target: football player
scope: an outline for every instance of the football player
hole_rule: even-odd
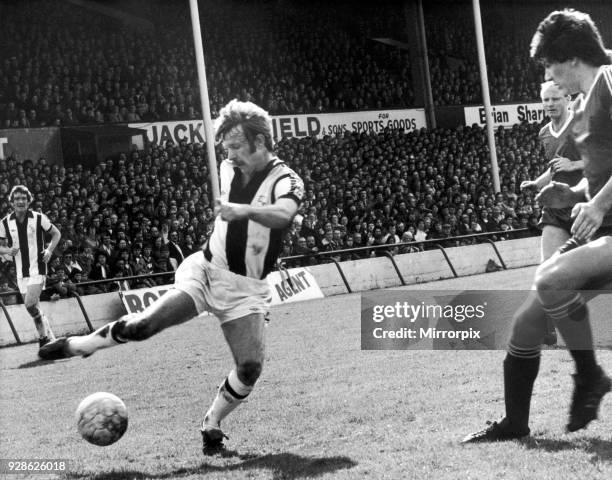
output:
[[[537,376],[540,362],[540,344],[546,331],[546,317],[553,319],[570,352],[575,364],[574,387],[567,430],[571,432],[584,428],[597,417],[601,401],[611,388],[611,381],[596,360],[591,329],[585,299],[579,290],[598,282],[612,279],[612,197],[612,74],[610,52],[605,50],[599,31],[588,14],[569,9],[552,12],[539,25],[531,43],[531,56],[544,65],[546,78],[570,94],[581,93],[585,96],[576,105],[572,134],[584,164],[584,178],[574,187],[553,181],[543,189],[537,199],[550,208],[572,207],[573,223],[571,229],[572,238],[553,256],[538,267],[534,283],[535,292],[515,316],[513,330],[504,366],[504,385],[506,416],[499,422],[490,422],[486,428],[465,437],[462,442],[495,441],[520,438],[529,434],[529,411],[533,385]]]
[[[88,356],[99,349],[133,341],[144,340],[164,329],[187,321],[208,310],[216,315],[234,358],[235,366],[221,384],[216,397],[205,415],[201,428],[205,455],[222,449],[225,436],[221,428],[222,420],[248,397],[261,373],[264,360],[264,325],[271,297],[270,290],[265,278],[274,266],[282,246],[283,229],[290,225],[298,210],[304,195],[303,183],[299,176],[274,154],[271,119],[268,113],[253,103],[233,100],[224,107],[215,123],[217,139],[221,141],[228,157],[220,165],[220,199],[216,201],[214,230],[203,249],[191,255],[177,268],[174,287],[141,313],[125,316],[88,335],[62,338],[45,346],[41,353],[44,358],[53,359],[77,355]]]

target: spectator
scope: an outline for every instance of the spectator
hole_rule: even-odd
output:
[[[169,239],[166,245],[168,249],[169,253],[169,260],[172,270],[177,270],[176,269],[184,259],[185,257],[179,244],[179,236],[177,231],[175,229],[169,233]]]
[[[74,252],[72,248],[71,248],[64,251],[62,257],[62,262],[61,266],[64,270],[68,278],[70,278],[74,270],[78,270],[82,272],[83,268],[74,257]]]
[[[108,255],[105,250],[99,250],[96,254],[96,261],[91,270],[89,277],[90,280],[107,280],[113,277],[112,273],[108,264]],[[113,289],[109,283],[102,283],[95,286],[101,292],[107,292]]]

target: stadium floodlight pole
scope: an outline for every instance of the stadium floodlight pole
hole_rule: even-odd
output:
[[[424,80],[425,100],[425,110],[428,128],[432,129],[436,129],[436,122],[435,109],[431,84],[431,78],[429,66],[429,61],[427,53],[427,39],[426,34],[422,0],[417,0],[417,6],[418,18],[417,16],[418,33],[420,41],[418,45],[419,52],[419,56],[421,60]]]
[[[481,82],[485,112],[487,135],[489,149],[490,153],[495,194],[501,191],[494,134],[492,111],[488,83],[488,79],[484,46],[480,6],[479,0],[472,0],[477,47],[478,53]]]
[[[196,61],[198,76],[201,103],[203,115],[205,139],[207,147],[209,170],[209,174],[212,190],[213,201],[220,197],[219,186],[219,180],[216,160],[214,131],[212,123],[208,91],[204,59],[202,39],[197,0],[189,0],[192,26],[195,47]]]

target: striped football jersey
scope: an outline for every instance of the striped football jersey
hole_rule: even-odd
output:
[[[17,279],[24,278],[36,275],[47,275],[47,265],[43,262],[44,238],[44,233],[50,230],[52,225],[47,216],[39,212],[28,210],[24,222],[19,222],[14,212],[4,217],[0,222],[0,239],[6,239],[8,247],[19,246],[19,252],[14,258],[16,269]]]
[[[215,221],[214,229],[205,249],[205,256],[216,266],[229,270],[234,273],[257,279],[263,279],[273,268],[281,251],[283,230],[270,228],[249,219],[227,222],[218,216]],[[274,157],[262,171],[256,173],[246,186],[242,187],[240,179],[242,172],[225,159],[220,165],[220,191],[222,201],[260,206],[272,205],[280,198],[289,198],[294,200],[299,206],[303,200],[304,190],[303,182],[297,174],[277,157]]]

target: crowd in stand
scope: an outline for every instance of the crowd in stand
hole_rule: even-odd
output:
[[[170,120],[201,119],[198,84],[189,16],[185,1],[149,1],[137,15],[144,16],[149,12],[152,28],[138,27],[70,3],[47,0],[11,1],[0,4],[3,27],[0,31],[3,59],[0,65],[0,128],[9,128]],[[252,100],[274,114],[288,114],[413,107],[415,101],[409,50],[372,40],[378,37],[405,40],[406,19],[399,3],[386,0],[375,2],[252,2],[207,0],[201,2],[204,43],[212,113],[232,98]],[[470,6],[457,1],[428,15],[426,25],[434,101],[439,106],[482,102]],[[527,57],[529,37],[502,30],[499,23],[487,22],[485,28],[492,101],[534,101],[539,95],[539,76]]]
[[[200,101],[192,36],[185,2],[160,3],[155,23],[164,27],[151,30],[122,27],[120,23],[71,4],[40,0],[9,2],[1,11],[4,20],[0,40],[8,54],[0,65],[0,128],[9,128],[170,120],[200,119]],[[414,104],[409,67],[404,52],[353,33],[334,16],[306,6],[298,12],[275,8],[270,3],[252,4],[217,3],[202,16],[210,102],[213,114],[232,98],[254,101],[274,114],[355,110],[410,106]],[[242,21],[237,24],[235,7],[240,9]]]
[[[477,127],[372,133],[349,133],[321,138],[284,139],[277,146],[278,153],[306,180],[306,202],[285,237],[283,257],[363,247],[358,251],[337,254],[340,260],[384,254],[368,247],[385,246],[392,255],[427,248],[429,239],[446,247],[474,242],[474,237],[457,240],[450,237],[483,232],[510,232],[494,235],[498,239],[508,238],[513,231],[527,226],[533,235],[540,212],[531,195],[518,192],[522,180],[537,178],[545,164],[537,138],[539,125],[524,124],[496,131],[502,191],[495,195],[484,131]],[[153,29],[96,13],[68,2],[10,0],[0,3],[2,59],[0,66],[0,128],[7,128],[199,119],[199,93],[188,12],[183,2],[148,0],[139,11],[137,0],[128,3],[131,13],[150,21]],[[143,151],[126,152],[91,169],[79,165],[64,168],[38,160],[0,159],[0,216],[11,210],[5,197],[13,184],[25,183],[35,195],[32,208],[45,212],[62,233],[62,240],[51,263],[46,293],[49,298],[168,283],[166,275],[207,240],[214,218],[209,192],[205,150],[199,144],[170,143]],[[415,101],[408,50],[372,39],[387,38],[407,42],[405,13],[391,0],[376,2],[258,2],[205,0],[200,3],[212,114],[231,98],[255,101],[273,114],[287,114],[412,107]],[[466,3],[459,0],[425,13],[429,60],[436,105],[480,103],[481,95],[473,29]],[[530,101],[538,97],[540,76],[526,56],[528,39],[516,18],[511,22],[488,21],[484,24],[492,101]],[[0,257],[0,291],[15,289],[12,262]],[[144,275],[149,278],[80,286],[83,281]],[[310,258],[301,262],[307,264],[326,260]],[[516,35],[499,34],[514,27]]]
[[[420,242],[433,239],[445,247],[473,243],[475,239],[447,240],[453,236],[484,232],[510,231],[535,226],[540,212],[531,195],[519,194],[520,181],[537,177],[545,164],[537,139],[538,125],[521,124],[509,129],[500,128],[496,134],[502,191],[495,195],[484,130],[478,127],[413,131],[387,130],[381,133],[346,133],[336,136],[285,139],[277,145],[278,155],[292,166],[305,180],[306,198],[296,221],[286,233],[283,256],[297,255],[358,247],[388,245],[391,253],[403,253],[425,248]],[[0,216],[10,211],[7,195],[13,184],[26,184],[34,194],[31,208],[45,212],[62,233],[62,240],[51,263],[47,293],[54,298],[69,295],[71,290],[83,293],[93,293],[115,288],[147,286],[169,282],[168,278],[160,277],[79,287],[79,282],[137,275],[172,272],[184,257],[201,248],[213,226],[214,215],[209,194],[205,147],[185,142],[155,146],[148,150],[123,153],[89,170],[80,165],[66,168],[49,164],[44,160],[19,162],[11,157],[0,161]],[[11,262],[1,259],[0,289],[15,287]],[[383,254],[377,251],[362,251],[338,255],[341,260]],[[401,242],[417,242],[410,245],[391,246]],[[502,232],[497,239],[508,238]]]

